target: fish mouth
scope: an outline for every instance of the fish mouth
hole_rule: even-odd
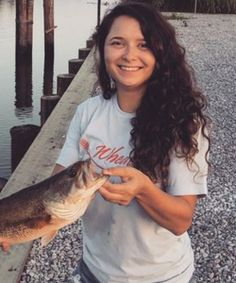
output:
[[[86,189],[86,190],[92,188],[90,187],[98,186],[101,184],[100,186],[102,186],[108,178],[108,176],[107,176],[101,172],[102,173],[97,173],[96,166],[91,159],[86,159],[88,160],[83,161],[80,169],[77,173],[75,180],[75,184],[77,188]]]
[[[102,173],[92,172],[93,178],[93,182],[98,184],[102,184],[99,186],[102,186],[106,181],[109,177],[109,176]]]
[[[98,168],[103,170],[105,168],[103,168],[99,166],[98,165],[92,158],[91,158],[87,160],[88,164],[87,162],[88,169],[90,172],[91,179],[93,179],[95,181],[99,179],[101,179],[105,177],[107,178],[108,176],[102,173],[103,172],[99,173],[96,171],[96,167],[98,167]]]
[[[93,179],[94,179],[96,180],[104,177],[107,176],[102,173],[92,172]]]

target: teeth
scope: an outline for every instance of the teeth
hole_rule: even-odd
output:
[[[139,67],[134,67],[124,66],[120,66],[121,69],[127,71],[137,71],[141,68]]]

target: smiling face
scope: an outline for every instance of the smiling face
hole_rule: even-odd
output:
[[[105,64],[108,74],[116,81],[116,85],[118,92],[122,90],[136,90],[144,93],[148,79],[150,78],[154,70],[156,62],[155,58],[151,50],[148,48],[141,30],[139,22],[134,18],[126,16],[120,16],[115,19],[105,40],[104,53]]]

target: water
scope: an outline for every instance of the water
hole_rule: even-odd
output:
[[[13,126],[18,126],[28,124],[40,125],[40,98],[43,92],[44,53],[43,18],[43,0],[38,0],[34,1],[33,47],[32,80],[32,107],[16,107],[15,102],[15,98],[16,94],[15,89],[15,16],[15,0],[0,0],[0,81],[0,177],[8,178],[11,173],[11,139],[9,131]],[[54,32],[55,40],[54,70],[53,85],[54,94],[56,91],[56,75],[68,72],[68,59],[78,58],[78,49],[85,47],[86,41],[92,33],[97,23],[97,1],[93,0],[86,1],[84,0],[54,0],[54,23],[57,27]],[[101,17],[108,6],[104,5],[106,1],[101,1]],[[114,1],[109,1],[110,6]]]

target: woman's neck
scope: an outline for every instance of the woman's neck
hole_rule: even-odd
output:
[[[141,100],[144,94],[144,90],[123,90],[125,89],[120,90],[118,89],[117,91],[118,103],[121,110],[128,113],[132,113],[136,112],[136,111],[139,106],[141,102]]]

